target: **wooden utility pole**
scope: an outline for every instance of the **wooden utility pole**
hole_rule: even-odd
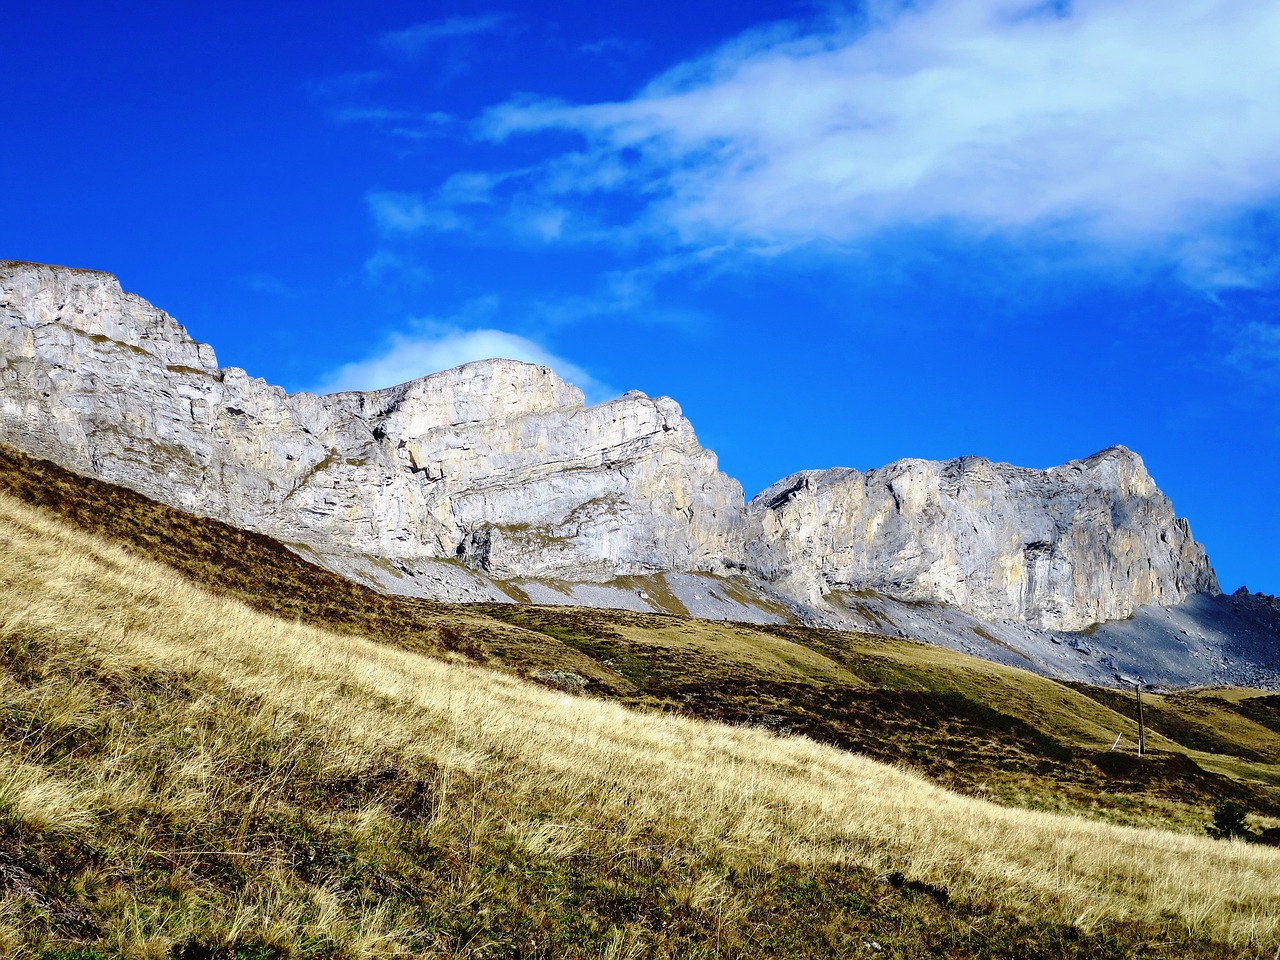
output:
[[[1145,745],[1145,737],[1141,691],[1142,680],[1139,676],[1135,683],[1135,687],[1137,704],[1138,730],[1138,744],[1137,753],[1140,758],[1144,755]]]

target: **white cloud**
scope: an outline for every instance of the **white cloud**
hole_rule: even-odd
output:
[[[403,55],[412,56],[441,41],[460,39],[490,32],[498,28],[509,18],[504,14],[474,16],[457,16],[424,22],[396,31],[389,32],[380,37],[379,43],[386,50]]]
[[[1053,4],[1023,0],[938,0],[919,4],[873,3],[869,16],[805,35],[784,26],[756,32],[657,78],[630,101],[581,105],[525,100],[492,109],[480,122],[483,133],[497,139],[544,129],[584,134],[588,147],[549,158],[538,170],[516,173],[527,204],[555,208],[609,194],[627,202],[626,225],[694,248],[726,244],[773,252],[823,238],[848,243],[890,227],[940,224],[984,231],[1052,231],[1056,237],[1139,247],[1160,244],[1208,283],[1248,281],[1229,261],[1241,254],[1237,244],[1192,242],[1206,231],[1228,231],[1233,216],[1280,199],[1280,4],[1243,0],[1087,0]]]
[[[354,390],[375,390],[395,385],[481,359],[512,359],[549,367],[561,377],[582,389],[589,403],[600,402],[617,394],[575,364],[550,352],[539,344],[518,334],[491,328],[469,330],[436,321],[417,321],[410,331],[393,333],[378,351],[363,360],[346,364],[322,377],[312,390],[322,394]],[[488,308],[480,304],[481,313]]]
[[[421,195],[384,191],[372,191],[365,197],[378,228],[385,234],[410,234],[426,229],[445,231],[461,228],[465,222],[456,212],[444,205],[427,202]]]
[[[451,176],[429,197],[413,194],[390,191],[371,191],[366,196],[366,201],[377,225],[386,234],[410,234],[426,230],[447,231],[461,229],[468,224],[465,213],[466,208],[492,205],[494,198],[494,190],[506,179],[512,176],[470,172],[461,172]]]

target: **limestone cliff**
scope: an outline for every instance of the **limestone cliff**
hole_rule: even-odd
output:
[[[273,535],[351,572],[382,565],[413,577],[425,561],[455,560],[496,577],[600,582],[624,574],[701,571],[756,576],[816,610],[831,590],[873,589],[900,598],[944,601],[982,617],[1017,617],[1037,626],[1070,629],[1128,614],[1143,603],[1169,603],[1218,587],[1203,552],[1134,454],[1120,447],[1047,471],[1025,470],[971,458],[943,463],[904,461],[879,470],[806,472],[782,481],[744,507],[740,485],[720,472],[674,401],[635,393],[588,408],[580,391],[541,367],[505,360],[480,361],[384,390],[326,396],[287,393],[235,368],[219,369],[212,349],[191,339],[171,317],[121,288],[110,274],[0,261],[0,441],[186,509]],[[414,591],[454,599],[474,594],[439,574]]]
[[[835,590],[869,589],[905,600],[940,600],[985,618],[1015,617],[1038,627],[1074,631],[1099,621],[1128,617],[1141,604],[1176,604],[1194,593],[1219,591],[1204,551],[1149,476],[1140,457],[1122,447],[1117,447],[1042,472],[970,457],[944,462],[905,460],[868,472],[845,469],[796,473],[758,495],[749,508],[764,530],[749,546],[750,565],[792,593],[814,597]]]
[[[742,487],[718,471],[714,455],[702,449],[675,401],[635,393],[586,409],[581,392],[541,367],[501,359],[476,362],[387,390],[320,397],[304,393],[291,395],[235,368],[218,369],[212,348],[194,342],[171,317],[122,289],[109,274],[8,262],[0,270],[0,441],[164,501],[327,552],[365,553],[384,558],[456,558],[496,575],[554,576],[580,580],[656,570],[719,570],[742,553]]]

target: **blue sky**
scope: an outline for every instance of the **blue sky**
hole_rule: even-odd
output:
[[[6,104],[0,256],[109,270],[215,347],[220,360],[293,390],[382,386],[493,353],[550,364],[597,401],[633,388],[674,397],[748,496],[796,469],[973,455],[1042,468],[1121,442],[1137,451],[1207,549],[1224,585],[1280,593],[1280,421],[1280,5],[1249,0],[875,0],[869,3],[562,3],[240,4],[25,4],[7,13],[2,77]]]

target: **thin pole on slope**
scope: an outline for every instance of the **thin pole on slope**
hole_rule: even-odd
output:
[[[1145,750],[1145,735],[1141,691],[1142,679],[1139,675],[1135,683],[1137,706],[1138,725],[1139,729],[1138,738],[1138,748],[1137,753],[1139,757],[1143,757]]]

